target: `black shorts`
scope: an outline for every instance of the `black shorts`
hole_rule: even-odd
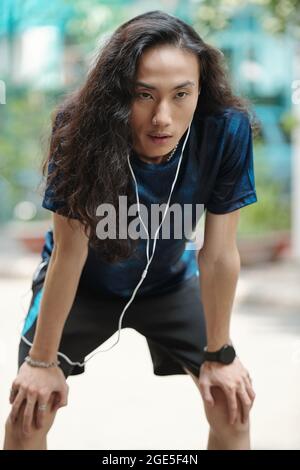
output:
[[[122,328],[132,328],[144,336],[147,342],[153,365],[153,372],[157,375],[164,375],[185,374],[184,366],[198,377],[203,359],[203,349],[206,344],[206,333],[204,316],[200,293],[199,277],[195,276],[180,284],[174,291],[154,296],[135,298],[123,317]],[[118,330],[119,318],[128,300],[119,297],[95,295],[85,289],[81,288],[79,283],[73,304],[63,329],[59,350],[67,356],[73,362],[83,363],[85,358]],[[43,284],[48,265],[48,261],[39,263],[32,281],[32,296],[27,315],[24,322],[24,336],[31,342],[33,341],[42,293]],[[59,356],[60,364],[65,376],[76,375],[84,372],[84,367],[71,365],[63,358]],[[21,338],[19,348],[18,367],[22,364],[31,347]],[[107,345],[100,349],[107,349]],[[121,335],[119,341],[123,340]]]

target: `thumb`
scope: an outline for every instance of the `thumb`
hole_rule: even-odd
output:
[[[214,399],[211,393],[210,389],[210,385],[208,384],[203,384],[202,383],[201,388],[202,397],[206,404],[207,404],[210,406],[214,406]]]
[[[52,411],[57,411],[62,405],[62,397],[60,393],[56,392],[53,393],[52,406]]]

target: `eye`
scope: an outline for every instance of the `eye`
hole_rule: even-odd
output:
[[[189,95],[189,93],[185,92],[178,92],[176,96],[178,96],[180,94]],[[179,97],[179,99],[181,99],[185,97],[186,96],[183,96]]]
[[[148,95],[146,96],[151,97],[151,96],[149,93],[145,92],[139,92],[141,93],[137,93],[136,96],[142,99],[146,99],[147,101],[147,98],[140,96],[143,95]]]

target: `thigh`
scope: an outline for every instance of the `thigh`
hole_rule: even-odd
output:
[[[154,368],[154,373],[158,375],[185,374],[184,365],[195,375],[198,376],[203,359],[203,349],[206,344],[206,331],[204,314],[200,292],[200,281],[197,275],[183,283],[175,290],[167,294],[151,297],[138,299],[129,314],[128,321],[130,325],[146,337]]]

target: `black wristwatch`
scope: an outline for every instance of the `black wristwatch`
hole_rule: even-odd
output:
[[[236,354],[235,350],[233,346],[229,344],[225,344],[224,346],[217,351],[207,351],[207,347],[204,348],[204,361],[217,362],[219,362],[223,364],[231,364],[234,360],[236,356]]]

